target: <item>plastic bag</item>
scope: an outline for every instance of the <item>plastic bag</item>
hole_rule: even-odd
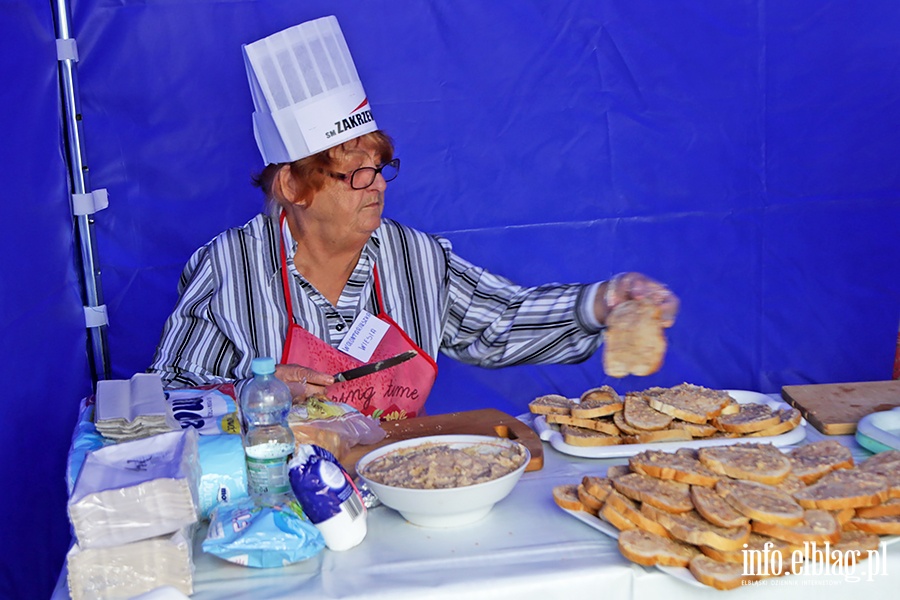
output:
[[[231,562],[245,566],[261,568],[280,567],[313,557],[326,546],[319,532],[306,517],[296,502],[267,506],[256,505],[250,498],[230,504],[221,504],[212,511],[209,528],[202,545],[204,551]]]
[[[333,402],[324,398],[313,397],[302,403],[293,406],[288,418],[288,423],[294,434],[297,444],[310,444],[324,448],[340,460],[350,448],[360,444],[365,445],[372,444],[382,440],[386,434],[377,421],[364,415],[354,408],[346,404]]]

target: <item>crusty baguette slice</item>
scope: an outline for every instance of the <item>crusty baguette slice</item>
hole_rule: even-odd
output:
[[[784,454],[771,445],[753,444],[736,444],[727,446],[701,448],[698,452],[698,459],[711,470],[737,479],[744,479],[769,484],[777,484],[786,478],[791,470],[790,462]]]
[[[694,438],[686,430],[672,429],[665,429],[657,431],[646,431],[633,435],[622,435],[623,443],[632,444],[639,444],[654,443],[666,441],[689,441]]]
[[[849,449],[838,441],[832,440],[823,440],[798,447],[790,451],[788,455],[792,468],[792,473],[801,479],[804,483],[809,484],[813,483],[829,472],[839,469],[848,469],[854,467],[854,461]]]
[[[689,564],[689,570],[698,581],[719,590],[728,590],[737,588],[750,582],[758,580],[759,576],[743,574],[743,565],[735,563],[717,561],[705,555],[693,557]]]
[[[604,334],[604,345],[602,361],[604,372],[611,377],[620,378],[630,375],[646,376],[658,371],[662,364],[667,347],[660,307],[650,300],[629,300],[615,306],[606,318],[606,328]]]
[[[726,392],[719,390],[715,390],[691,384],[684,383],[673,387],[658,395],[647,396],[649,405],[659,411],[679,419],[693,423],[704,424],[721,413],[722,409],[729,403],[730,398]]]
[[[798,477],[791,472],[789,475],[775,485],[778,488],[792,495],[797,491],[805,488],[806,484]]]
[[[581,484],[585,487],[585,491],[602,502],[612,490],[612,484],[609,478],[605,477],[593,476],[583,476]]]
[[[834,516],[838,523],[842,528],[853,518],[857,515],[857,509],[851,507],[837,510],[830,511]]]
[[[559,429],[565,443],[571,445],[584,447],[605,446],[616,445],[622,443],[622,438],[618,436],[614,436],[601,432],[589,429],[568,425],[562,425]]]
[[[690,485],[672,480],[659,479],[640,473],[633,472],[613,479],[613,486],[617,491],[633,500],[653,506],[672,513],[688,512],[694,508],[690,496]]]
[[[604,500],[601,500],[589,493],[583,483],[582,484],[578,484],[576,489],[577,495],[586,512],[597,515],[604,504]]]
[[[709,546],[713,548],[730,551],[739,550],[748,539],[751,531],[749,525],[725,528],[712,524],[695,511],[676,514],[664,511],[645,503],[640,506],[641,512],[656,521],[666,529],[673,538],[691,544]]]
[[[603,520],[609,523],[621,532],[637,528],[637,525],[618,510],[612,505],[605,502],[603,507],[600,511],[598,516]]]
[[[689,564],[691,559],[700,553],[696,547],[691,545],[682,543],[641,529],[633,529],[620,533],[618,540],[619,549],[623,556],[636,563],[647,566],[661,565],[666,566],[685,567]]]
[[[878,535],[861,531],[842,531],[838,542],[830,546],[830,551],[826,556],[823,547],[817,545],[810,558],[814,561],[819,562],[826,560],[832,563],[841,564],[856,564],[861,560],[868,558],[871,554],[879,549],[881,540]]]
[[[556,414],[566,415],[570,414],[571,407],[575,404],[573,400],[557,394],[549,394],[535,398],[529,404],[529,411],[533,414],[541,415]]]
[[[580,418],[571,415],[549,414],[545,416],[547,424],[569,425],[600,432],[613,436],[618,436],[620,432],[618,428],[611,422],[607,421],[602,421],[598,419]]]
[[[578,495],[576,484],[562,484],[554,487],[552,491],[555,503],[566,510],[581,511],[585,509]]]
[[[722,527],[739,527],[749,524],[749,518],[733,509],[715,490],[708,487],[693,485],[691,489],[691,498],[697,512],[713,524]]]
[[[822,477],[815,483],[794,493],[794,497],[800,505],[806,508],[814,508],[826,510],[838,510],[846,508],[854,508],[874,506],[880,504],[889,498],[889,486],[886,478],[877,474],[856,469],[852,470],[843,469],[831,472]]]
[[[629,460],[629,465],[632,471],[662,479],[670,479],[694,485],[713,487],[721,476],[710,469],[693,457],[655,450],[647,450],[632,456]]]
[[[885,468],[892,470],[900,469],[900,450],[888,450],[870,456],[859,464],[859,469],[866,471],[881,471]]]
[[[673,417],[653,409],[642,395],[632,393],[626,395],[624,402],[623,417],[627,424],[636,429],[653,431],[665,429],[671,424]]]
[[[753,481],[734,480],[722,479],[716,484],[716,491],[732,508],[751,519],[765,523],[791,526],[801,523],[804,518],[804,509],[787,493],[773,486]]]
[[[626,518],[634,523],[640,529],[665,537],[671,537],[666,529],[661,525],[641,512],[639,506],[634,501],[614,490],[607,497],[606,503]]]
[[[855,517],[843,526],[845,530],[853,530],[866,532],[881,535],[900,535],[900,516],[885,516],[873,518],[861,518]]]
[[[795,408],[785,408],[777,411],[779,418],[779,423],[765,429],[746,434],[749,437],[772,437],[784,434],[796,428],[802,421],[802,416],[799,410]]]
[[[861,518],[866,519],[887,516],[900,516],[900,498],[891,498],[881,504],[869,507],[862,507],[855,509],[855,516]]]
[[[577,417],[586,418],[596,418],[611,415],[623,409],[623,402],[621,398],[618,394],[612,387],[604,385],[600,387],[589,389],[582,394],[578,402],[572,408],[572,415]]]
[[[765,555],[769,557],[770,567],[779,565],[790,566],[793,551],[801,548],[800,547],[778,539],[756,533],[751,533],[746,543],[740,550],[732,551],[724,551],[700,545],[699,550],[704,554],[717,561],[744,564],[745,559],[752,568],[750,572],[757,573],[765,572],[761,564],[757,565],[750,561],[761,561]],[[747,551],[755,552],[748,555]]]
[[[719,431],[713,424],[704,424],[692,423],[678,419],[674,419],[668,428],[675,429],[681,429],[686,431],[690,434],[692,438],[706,438],[714,435]]]
[[[802,544],[806,542],[812,542],[824,544],[826,542],[833,543],[840,539],[841,527],[832,513],[824,510],[813,509],[805,511],[802,522],[797,525],[787,525],[767,523],[755,520],[751,521],[752,530],[757,533],[765,535],[794,544]]]
[[[621,476],[626,475],[632,472],[628,463],[623,465],[612,465],[607,468],[606,475],[611,481]]]
[[[624,411],[620,411],[613,414],[613,421],[623,435],[635,436],[644,432],[642,430],[634,427],[627,423],[624,417]]]
[[[900,450],[891,450],[876,454],[868,458],[859,465],[860,470],[877,474],[886,478],[889,486],[889,496],[892,498],[900,498]]]
[[[713,424],[722,431],[745,434],[765,429],[777,425],[781,419],[768,405],[755,403],[740,404],[737,412],[725,415],[718,415],[712,419]]]

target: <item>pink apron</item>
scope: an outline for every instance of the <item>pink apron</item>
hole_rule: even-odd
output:
[[[405,362],[380,372],[345,382],[336,383],[326,388],[327,395],[333,401],[349,404],[364,414],[383,420],[393,420],[414,417],[423,413],[423,406],[437,376],[437,365],[433,358],[421,349],[385,312],[376,264],[374,271],[374,280],[378,312],[377,317],[389,324],[389,328],[371,357],[370,362],[381,360],[412,349],[418,352],[417,356]],[[294,321],[283,231],[282,226],[281,255],[282,278],[289,325],[281,360],[281,364],[297,364],[322,372],[333,374],[364,364],[360,360],[334,348],[310,333]],[[281,226],[286,216],[282,213]]]

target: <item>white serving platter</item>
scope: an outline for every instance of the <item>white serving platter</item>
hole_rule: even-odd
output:
[[[566,509],[562,510],[580,521],[614,539],[618,539],[619,531],[609,523],[590,513],[583,511],[578,511]],[[709,589],[712,589],[695,578],[688,568],[684,567],[679,567],[656,565],[655,568],[672,577],[692,586]],[[895,535],[893,536],[880,536],[883,548],[893,544],[900,540],[900,536]]]
[[[763,444],[770,443],[778,447],[796,444],[805,440],[807,423],[804,418],[795,429],[777,436],[763,437],[708,438],[639,444],[623,444],[608,446],[586,447],[567,444],[555,426],[547,423],[544,415],[536,415],[533,421],[534,428],[541,438],[557,450],[566,454],[580,457],[605,459],[606,458],[629,457],[647,450],[673,451],[680,448],[696,448],[737,444],[750,442]],[[776,410],[791,407],[784,402],[758,392],[739,390],[727,390],[728,394],[739,403],[756,403],[765,404]]]

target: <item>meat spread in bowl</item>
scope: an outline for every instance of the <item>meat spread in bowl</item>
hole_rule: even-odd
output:
[[[495,480],[520,468],[526,459],[525,449],[518,444],[510,445],[478,444],[462,446],[451,443],[428,443],[396,450],[373,460],[364,467],[360,474],[373,481],[389,486],[413,489],[441,489],[463,487]]]

